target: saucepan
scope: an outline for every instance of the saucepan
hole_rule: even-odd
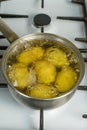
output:
[[[62,37],[54,35],[55,34],[41,33],[31,34],[24,36],[20,38],[19,37],[16,33],[11,30],[4,21],[0,18],[0,30],[3,34],[8,40],[11,44],[7,49],[4,54],[3,56],[2,63],[2,70],[5,77],[7,81],[8,85],[8,87],[10,91],[15,98],[21,102],[26,105],[34,108],[37,109],[41,108],[46,109],[57,107],[64,104],[65,103],[70,99],[76,90],[82,79],[84,75],[84,60],[80,52],[75,45],[68,40]],[[16,53],[18,53],[23,46],[25,45],[26,46],[30,46],[26,44],[28,43],[29,44],[28,40],[29,41],[34,40],[36,39],[45,39],[57,41],[71,49],[77,57],[78,61],[79,61],[80,71],[79,77],[77,82],[73,88],[69,91],[66,93],[64,93],[64,94],[54,98],[46,99],[41,99],[33,98],[22,93],[17,90],[12,84],[9,80],[7,73],[7,66],[9,57],[10,57]]]
[[[78,48],[70,41],[60,36],[54,34],[46,33],[37,33],[31,34],[21,37],[19,37],[16,33],[12,31],[6,23],[0,18],[0,30],[3,34],[8,40],[11,44],[10,45],[6,50],[3,56],[2,63],[2,70],[5,78],[8,84],[8,87],[11,93],[15,99],[23,104],[36,109],[46,109],[55,108],[60,106],[64,104],[69,101],[75,92],[78,86],[82,80],[84,75],[84,60]],[[68,47],[75,55],[78,60],[79,64],[80,73],[79,74],[78,80],[74,86],[71,90],[59,96],[52,98],[45,99],[39,98],[34,98],[26,95],[17,90],[10,81],[7,74],[7,67],[9,58],[16,54],[18,54],[19,51],[20,53],[21,48],[25,47],[23,46],[29,47],[29,41],[35,40],[39,40],[38,39],[52,40],[53,41],[61,43],[63,45]]]

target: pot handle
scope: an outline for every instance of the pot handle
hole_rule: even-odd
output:
[[[11,43],[17,39],[20,37],[16,34],[16,33],[11,30],[13,29],[9,29],[11,28],[6,24],[2,18],[0,18],[0,30],[2,33],[7,39],[10,43]]]

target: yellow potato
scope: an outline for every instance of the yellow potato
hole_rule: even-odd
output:
[[[65,67],[67,68],[64,68],[61,70],[62,71],[58,73],[55,84],[58,89],[59,92],[66,92],[72,88],[75,84],[77,80],[77,75],[75,71],[70,67]]]
[[[55,81],[56,73],[56,67],[54,65],[47,61],[43,60],[39,61],[38,60],[35,64],[35,68],[36,74],[38,81],[38,82],[42,83],[49,84]]]
[[[25,88],[25,87],[29,85],[29,72],[27,67],[23,64],[19,63],[16,63],[12,65],[8,70],[8,75],[10,80],[13,84],[15,86],[21,90]]]
[[[24,51],[20,53],[17,57],[18,62],[24,63],[25,64],[29,64],[37,60],[38,60],[42,59],[44,52],[44,50],[40,47],[32,47],[28,50]]]
[[[33,88],[29,89],[27,89],[26,94],[33,97],[38,98],[52,98],[57,96],[58,95],[58,91],[57,88],[44,84],[36,84]]]
[[[49,47],[51,48],[49,48],[46,50],[44,58],[49,61],[51,62],[58,67],[61,67],[69,65],[69,62],[65,53],[61,50],[57,48]]]

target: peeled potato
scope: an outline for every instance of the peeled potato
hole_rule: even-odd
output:
[[[47,61],[43,60],[39,61],[38,60],[35,64],[35,68],[36,74],[38,81],[38,82],[42,83],[49,84],[55,81],[56,73],[56,67],[54,65]]]
[[[47,49],[45,55],[45,57],[44,58],[49,61],[51,62],[58,67],[62,67],[70,64],[69,63],[69,62],[65,53],[61,50],[57,48],[56,48],[51,47]]]
[[[66,92],[72,88],[75,84],[77,80],[77,75],[75,71],[70,67],[65,67],[67,68],[63,68],[61,71],[61,72],[58,73],[55,84],[56,84],[56,88],[57,87],[59,92]]]
[[[23,89],[29,85],[29,72],[27,67],[23,64],[19,63],[16,63],[12,65],[8,70],[8,74],[9,78],[14,85],[15,86],[20,89],[22,90]]]
[[[40,60],[43,56],[44,50],[40,47],[32,47],[28,50],[26,50],[20,53],[17,57],[18,62],[24,63],[25,64],[29,64],[37,60]]]
[[[56,97],[58,95],[58,91],[57,88],[53,87],[49,85],[43,84],[36,84],[34,87],[29,90],[30,89],[27,89],[26,94],[33,97],[38,98],[49,98]]]

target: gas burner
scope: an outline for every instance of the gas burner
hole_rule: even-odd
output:
[[[46,14],[39,14],[35,16],[34,19],[34,25],[37,27],[41,27],[42,31],[41,31],[42,33],[44,28],[43,27],[50,24],[51,20],[50,16],[49,16]]]
[[[45,26],[50,24],[51,20],[50,16],[49,16],[46,14],[39,14],[35,16],[34,19],[34,23],[36,27],[40,27]]]

